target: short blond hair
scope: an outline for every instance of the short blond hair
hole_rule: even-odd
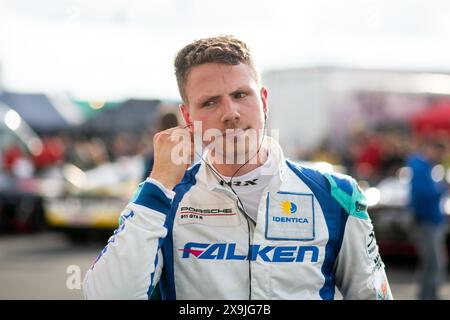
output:
[[[180,94],[184,102],[187,102],[185,88],[188,75],[191,69],[196,66],[207,63],[218,63],[230,65],[238,65],[240,62],[249,66],[257,82],[260,83],[260,75],[256,68],[248,46],[247,44],[233,36],[229,35],[220,36],[200,39],[189,44],[179,51],[174,61],[175,73]]]

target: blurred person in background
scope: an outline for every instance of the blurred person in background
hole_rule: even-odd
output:
[[[120,132],[115,134],[113,138],[111,143],[112,157],[113,162],[121,157],[127,157],[132,156],[137,154],[137,144],[136,137],[134,137],[132,133],[126,132]]]
[[[76,137],[73,143],[73,147],[69,149],[67,160],[70,163],[72,163],[77,166],[81,169],[84,170],[92,168],[93,164],[89,151],[88,144],[89,138],[84,136]]]
[[[1,169],[13,177],[18,178],[30,178],[34,175],[35,169],[31,156],[18,144],[13,142],[9,145],[3,150],[2,167]]]
[[[104,141],[99,137],[92,137],[88,142],[87,147],[93,167],[99,166],[100,165],[109,161],[109,158],[106,145]]]
[[[379,133],[374,131],[369,131],[367,132],[362,132],[359,137],[360,149],[356,159],[356,175],[357,177],[368,181],[369,183],[374,184],[378,182],[379,178],[381,163],[382,149],[380,141]]]
[[[425,300],[434,300],[439,298],[438,294],[440,285],[445,281],[445,276],[447,261],[447,252],[445,244],[446,224],[445,216],[440,205],[442,195],[445,193],[446,189],[444,182],[438,182],[433,178],[432,171],[434,166],[442,163],[446,148],[444,143],[434,139],[428,138],[421,142],[417,151],[409,156],[407,160],[408,167],[410,167],[412,174],[410,185],[410,193],[411,205],[415,220],[415,227],[414,231],[415,235],[417,249],[420,261],[419,268],[419,298]]]
[[[2,150],[2,168],[5,172],[9,174],[13,174],[13,169],[17,162],[22,158],[24,153],[21,148],[19,144],[15,143],[10,143],[9,145]]]
[[[33,156],[33,161],[35,166],[37,170],[41,170],[41,171],[53,166],[58,165],[63,163],[65,156],[65,148],[63,142],[59,136],[44,136],[42,139],[43,147],[40,153]]]
[[[332,150],[331,146],[331,142],[329,138],[326,138],[321,142],[317,148],[313,153],[311,157],[311,161],[326,162],[332,164],[339,164],[340,160],[337,154],[331,151]]]
[[[382,140],[381,138],[382,149],[380,171],[381,178],[395,176],[401,167],[405,166],[406,160],[410,146],[409,145],[409,137],[396,132],[387,131],[382,133]]]

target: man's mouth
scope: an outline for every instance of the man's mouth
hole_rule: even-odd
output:
[[[240,128],[238,129],[226,129],[224,133],[223,132],[223,137],[226,139],[231,139],[238,138],[244,136],[248,128],[243,128],[245,129]]]

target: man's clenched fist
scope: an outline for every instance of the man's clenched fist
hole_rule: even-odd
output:
[[[154,147],[154,160],[153,169],[149,177],[156,180],[164,185],[167,189],[172,190],[174,186],[180,182],[183,177],[186,170],[192,163],[194,152],[194,145],[192,135],[188,129],[179,126],[156,133],[153,139]]]

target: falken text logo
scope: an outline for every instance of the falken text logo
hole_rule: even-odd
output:
[[[319,248],[316,246],[263,246],[255,244],[251,245],[247,255],[241,255],[236,252],[236,243],[215,243],[211,244],[207,243],[203,243],[187,242],[183,249],[178,249],[183,252],[182,254],[182,258],[196,257],[197,259],[212,260],[249,260],[254,261],[258,259],[267,262],[305,262],[305,260],[312,262],[318,262]]]

